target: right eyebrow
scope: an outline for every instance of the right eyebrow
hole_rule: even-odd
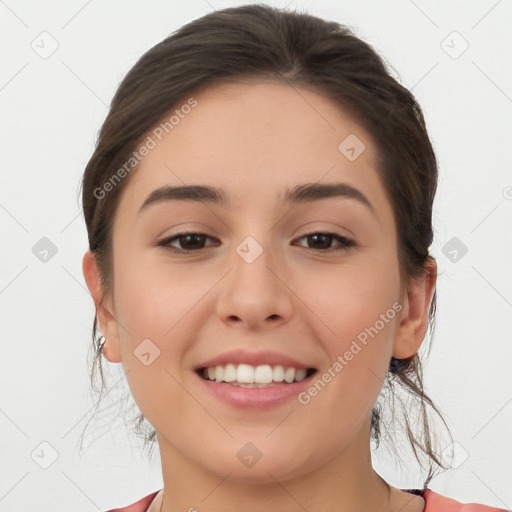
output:
[[[320,200],[325,198],[338,197],[356,200],[370,209],[376,217],[376,213],[374,207],[363,193],[358,189],[346,183],[332,183],[328,184],[310,183],[307,183],[296,186],[292,189],[287,188],[285,191],[284,202],[296,204]],[[210,186],[200,185],[187,185],[183,186],[166,186],[158,188],[149,194],[139,209],[139,213],[151,205],[166,201],[179,200],[184,200],[202,202],[208,202],[221,205],[225,207],[229,206],[231,202],[227,193],[222,189]]]
[[[205,201],[221,205],[226,207],[230,204],[226,194],[223,190],[210,186],[194,185],[188,185],[186,186],[166,186],[158,188],[149,194],[139,209],[139,214],[145,209],[154,204],[166,201],[179,200],[185,200],[201,202]]]

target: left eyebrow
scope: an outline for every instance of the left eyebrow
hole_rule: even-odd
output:
[[[356,200],[370,209],[375,216],[376,214],[375,209],[365,195],[358,189],[346,183],[333,183],[329,184],[309,183],[295,186],[293,189],[285,188],[284,202],[288,204],[305,203],[322,199],[334,197],[339,197]],[[227,193],[223,190],[211,186],[193,185],[187,185],[185,186],[166,186],[158,188],[149,194],[139,209],[139,214],[151,205],[165,201],[182,200],[213,203],[226,207],[230,205],[230,199]]]

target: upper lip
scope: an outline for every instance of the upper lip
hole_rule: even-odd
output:
[[[307,369],[315,367],[301,362],[289,356],[273,351],[268,350],[256,352],[250,352],[246,350],[232,350],[207,360],[197,365],[194,370],[202,368],[214,367],[218,365],[235,364],[247,364],[253,366],[268,365],[272,366],[281,365],[285,367],[302,368]]]

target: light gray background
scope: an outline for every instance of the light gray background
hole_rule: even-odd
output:
[[[81,261],[88,244],[77,193],[80,179],[111,98],[126,72],[146,50],[188,21],[216,9],[252,2],[194,0],[189,2],[137,1],[0,2],[0,107],[1,111],[0,264],[1,349],[0,368],[0,511],[95,511],[130,504],[162,486],[158,454],[148,463],[135,439],[128,435],[119,408],[112,413],[113,423],[96,424],[88,438],[85,455],[79,455],[79,437],[92,409],[86,360],[95,308],[82,276]],[[325,1],[292,1],[288,5],[350,25],[394,66],[403,84],[413,91],[423,109],[440,165],[439,189],[435,205],[435,241],[432,250],[439,264],[437,328],[425,371],[427,390],[444,414],[456,439],[455,468],[432,480],[430,488],[464,502],[473,501],[506,508],[512,507],[512,390],[510,365],[512,361],[512,274],[510,270],[512,247],[512,58],[512,5],[510,1]],[[419,484],[415,465],[406,470],[396,466],[391,455],[376,456],[375,467],[392,484],[402,488]],[[44,263],[31,250],[42,237],[50,238],[58,252]],[[444,247],[455,236],[469,251],[455,262],[442,252]],[[121,365],[112,365],[111,383],[118,383]],[[50,463],[53,449],[59,456],[47,470],[40,466]],[[51,56],[43,55],[51,49],[53,38],[59,46]],[[270,3],[283,8],[288,0]]]

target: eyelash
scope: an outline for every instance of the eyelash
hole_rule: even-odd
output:
[[[333,236],[333,240],[340,242],[341,246],[337,248],[321,249],[315,249],[321,252],[335,252],[348,250],[357,246],[356,242],[343,236],[333,233],[320,231],[304,235],[296,240],[299,240],[317,235]],[[188,232],[173,235],[172,237],[164,239],[158,242],[157,245],[176,253],[185,254],[191,254],[205,248],[193,250],[185,250],[174,247],[170,245],[173,242],[187,236],[196,235],[203,237],[212,238],[202,233]]]

